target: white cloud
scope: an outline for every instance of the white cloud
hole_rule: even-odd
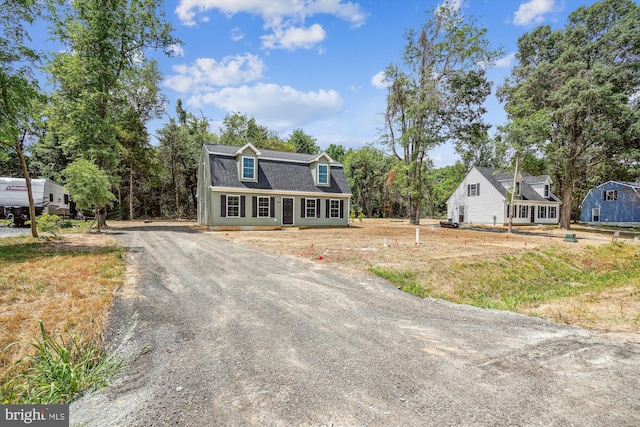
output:
[[[191,65],[187,65],[183,64],[174,66],[173,70],[176,74],[168,77],[163,84],[178,92],[184,93],[204,89],[210,88],[214,86],[224,86],[238,84],[257,80],[263,77],[264,64],[260,58],[251,54],[231,56],[225,57],[219,62],[212,58],[199,58]]]
[[[178,44],[173,44],[168,47],[169,52],[178,57],[183,57],[185,52],[182,46]]]
[[[512,66],[516,53],[512,52],[510,53],[504,57],[499,59],[495,62],[495,67],[500,68],[509,68]]]
[[[268,127],[279,131],[284,129],[327,118],[340,112],[343,102],[339,94],[333,90],[322,90],[307,92],[302,92],[288,86],[282,86],[271,84],[259,83],[253,86],[229,87],[213,92],[195,95],[188,100],[188,104],[195,109],[209,104],[226,111],[231,112],[239,111],[255,118],[257,122],[261,123]]]
[[[282,49],[293,50],[297,48],[309,49],[326,38],[326,33],[320,24],[315,24],[308,28],[296,27],[290,27],[286,29],[274,28],[274,33],[270,35],[261,36],[263,42],[262,46],[267,49]]]
[[[371,85],[379,89],[386,89],[389,85],[389,84],[386,80],[385,72],[384,71],[380,71],[371,78]]]
[[[240,28],[236,27],[234,27],[231,31],[231,39],[234,41],[239,41],[243,39],[245,35],[241,30]]]
[[[190,26],[195,25],[195,18],[197,14],[216,9],[229,16],[243,12],[261,16],[267,22],[284,17],[294,18],[301,22],[307,17],[317,14],[330,14],[349,22],[356,27],[363,25],[366,19],[366,15],[362,10],[359,4],[341,0],[318,0],[302,1],[280,0],[181,0],[174,11],[182,23]]]
[[[514,18],[513,23],[516,25],[527,26],[533,23],[538,24],[543,22],[545,14],[552,12],[555,8],[555,0],[530,0],[525,3],[521,3],[518,9],[514,14]]]
[[[321,41],[327,36],[324,30],[319,24],[314,24],[309,27],[304,27],[305,19],[318,14],[327,14],[335,16],[350,23],[354,27],[359,27],[363,25],[367,17],[359,4],[341,0],[308,0],[304,1],[278,0],[181,0],[174,11],[182,23],[191,26],[195,25],[196,16],[209,10],[217,10],[229,16],[239,13],[247,13],[260,16],[264,22],[264,28],[270,30],[272,34],[263,36],[263,47],[277,49],[309,48]]]

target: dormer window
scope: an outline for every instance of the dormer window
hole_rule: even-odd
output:
[[[328,185],[329,181],[328,165],[323,164],[319,164],[318,166],[317,173],[317,180],[319,185]]]
[[[251,157],[242,157],[242,178],[245,180],[255,180],[255,158]]]
[[[550,190],[549,189],[549,185],[544,185],[544,196],[545,198],[549,198],[549,194]]]

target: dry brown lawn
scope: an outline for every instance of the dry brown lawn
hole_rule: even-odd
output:
[[[539,251],[549,246],[560,245],[578,258],[589,247],[610,243],[613,236],[612,230],[575,225],[570,232],[577,235],[578,243],[563,242],[566,231],[554,226],[514,227],[514,234],[506,234],[506,227],[477,226],[472,228],[450,229],[439,227],[438,221],[423,220],[420,226],[411,225],[408,221],[383,219],[366,219],[361,222],[357,221],[349,228],[307,229],[293,229],[278,231],[209,232],[214,235],[228,240],[253,246],[275,253],[294,256],[324,263],[331,263],[368,272],[371,267],[414,272],[417,279],[437,285],[433,293],[439,296],[453,295],[456,278],[448,271],[452,265],[498,259],[503,256],[518,256],[530,251]],[[629,333],[635,341],[640,341],[640,285],[637,281],[629,286],[582,294],[581,296],[564,298],[541,304],[522,306],[520,312],[552,319],[559,322],[601,330]],[[618,241],[640,248],[637,232],[623,231]],[[416,245],[416,229],[419,229],[419,243]]]
[[[107,312],[111,307],[115,291],[122,285],[124,274],[124,262],[119,255],[113,240],[108,234],[82,233],[78,234],[65,234],[61,240],[50,240],[28,250],[29,254],[22,259],[14,260],[0,259],[0,378],[10,371],[20,369],[13,364],[24,355],[32,353],[32,344],[40,337],[39,320],[43,321],[48,334],[54,337],[62,336],[66,341],[72,335],[84,340],[101,340]],[[10,239],[17,246],[32,243],[40,243],[35,239],[25,237]]]

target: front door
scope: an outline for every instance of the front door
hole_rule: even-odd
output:
[[[460,224],[464,223],[464,206],[459,206],[459,216],[458,221]]]
[[[294,225],[294,198],[282,198],[282,225]]]
[[[535,212],[536,208],[535,206],[531,206],[530,209],[531,210],[530,215],[530,221],[531,223],[535,223]]]

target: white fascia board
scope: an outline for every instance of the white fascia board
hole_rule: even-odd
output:
[[[241,154],[248,148],[249,148],[258,156],[262,155],[261,154],[261,152],[254,146],[250,143],[248,143],[238,149],[234,154],[234,156],[237,156]]]
[[[353,195],[350,193],[328,193],[306,192],[296,191],[274,190],[253,189],[233,187],[225,187],[209,186],[210,191],[229,193],[258,193],[274,195],[294,196],[317,197],[349,198]]]

